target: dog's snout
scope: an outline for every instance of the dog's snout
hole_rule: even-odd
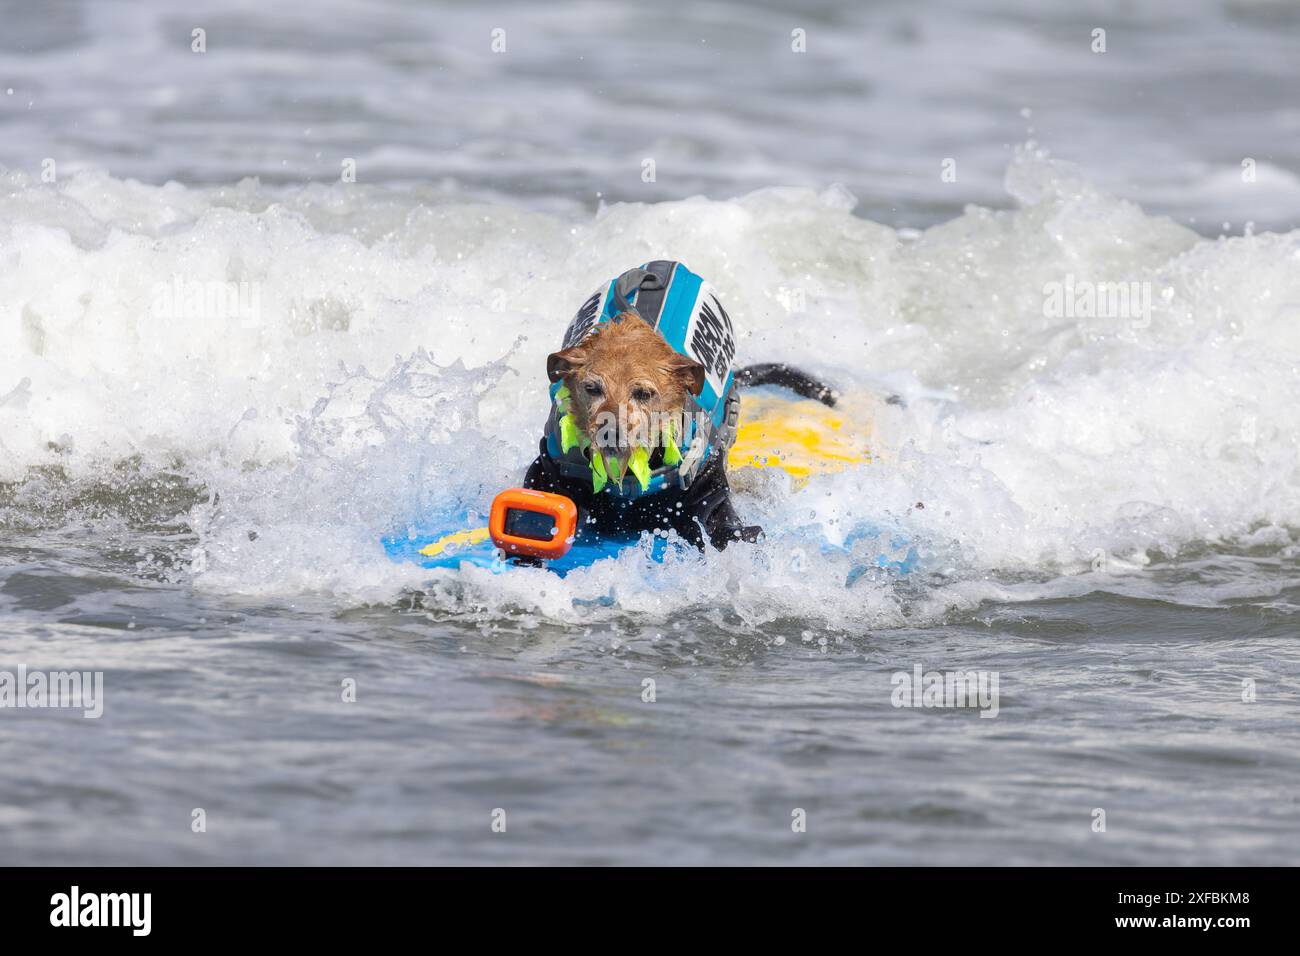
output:
[[[607,399],[593,408],[589,423],[589,436],[593,444],[604,454],[621,456],[638,447],[647,447],[653,445],[648,427],[649,417],[632,401],[619,402]]]

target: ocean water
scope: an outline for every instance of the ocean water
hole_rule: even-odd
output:
[[[0,863],[888,863],[1287,864],[1300,826],[1300,113],[1294,103],[1300,8],[1281,2],[1182,3],[1176,16],[1100,2],[1045,13],[1026,3],[739,5],[329,3],[306,5],[117,3],[5,4],[0,39],[0,702],[5,672],[102,671],[102,710],[0,707]],[[600,282],[650,257],[680,258],[718,287],[739,329],[741,362],[790,361],[833,383],[872,436],[873,464],[807,482],[737,475],[737,507],[769,532],[764,542],[651,567],[635,552],[560,580],[540,569],[427,571],[388,562],[377,538],[429,518],[472,519],[523,473],[546,413],[545,361],[579,302]],[[996,676],[996,708],[897,706],[899,677],[916,670]],[[920,562],[910,575],[851,570],[877,543],[823,552],[865,523],[911,540]]]

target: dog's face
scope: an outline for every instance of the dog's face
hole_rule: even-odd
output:
[[[549,355],[547,363],[548,378],[553,382],[563,380],[571,394],[571,406],[576,425],[609,462],[618,461],[619,479],[626,470],[629,453],[638,446],[652,451],[659,442],[664,421],[684,414],[688,396],[699,396],[705,380],[705,366],[675,352],[652,327],[633,312],[624,312],[572,347]]]

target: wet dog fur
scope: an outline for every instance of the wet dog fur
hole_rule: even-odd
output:
[[[687,398],[699,395],[705,382],[705,366],[674,351],[649,324],[634,312],[623,312],[578,344],[548,356],[547,369],[550,382],[563,381],[569,390],[575,423],[622,480],[632,449],[640,445],[652,453],[660,442],[662,422],[681,419],[686,413]]]
[[[654,329],[635,312],[625,311],[573,346],[548,356],[547,371],[551,383],[562,381],[570,392],[569,408],[580,431],[604,457],[606,466],[617,481],[626,473],[632,448],[639,445],[652,455],[662,447],[662,425],[687,414],[688,398],[701,394],[707,372],[703,365],[674,351]],[[564,494],[577,504],[582,517],[579,533],[618,534],[671,530],[702,549],[706,541],[719,549],[736,540],[756,541],[763,529],[744,525],[732,506],[724,454],[706,463],[687,488],[671,487],[630,500],[593,492],[591,481],[563,476],[549,456],[544,438],[538,455],[526,473],[524,487]]]

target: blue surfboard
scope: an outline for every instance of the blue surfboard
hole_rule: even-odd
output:
[[[414,563],[426,568],[458,569],[465,565],[486,568],[498,574],[522,566],[538,566],[537,562],[526,564],[504,555],[492,542],[485,527],[451,527],[441,531],[424,531],[384,537],[381,544],[393,561]],[[638,549],[650,561],[661,564],[667,556],[699,554],[698,549],[682,539],[646,533],[640,536],[579,538],[565,556],[540,563],[548,570],[562,577],[577,569],[589,567],[603,560],[616,558],[630,549]],[[874,527],[864,526],[839,545],[821,541],[816,545],[823,554],[850,553],[854,543],[865,538],[877,539],[888,549],[876,555],[874,560],[853,568],[847,583],[851,583],[872,567],[902,573],[912,572],[918,561],[917,552],[904,535],[883,533]]]

